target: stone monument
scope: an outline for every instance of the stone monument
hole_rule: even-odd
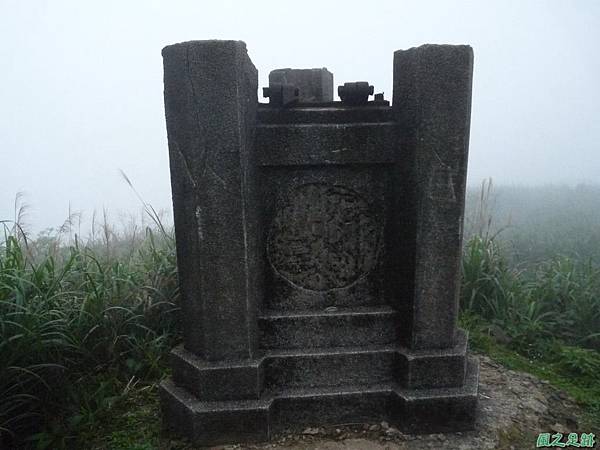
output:
[[[274,431],[324,424],[388,421],[404,431],[422,433],[472,429],[477,401],[478,363],[467,354],[467,333],[457,328],[462,229],[470,120],[473,53],[469,46],[427,45],[394,53],[392,106],[379,94],[369,101],[374,88],[365,82],[346,83],[337,90],[343,101],[333,101],[333,75],[325,69],[280,69],[271,73],[269,87],[263,90],[270,103],[257,103],[257,73],[242,42],[209,40],[179,43],[163,49],[165,99],[184,337],[184,342],[171,352],[172,377],[160,385],[164,423],[200,445],[268,439]]]

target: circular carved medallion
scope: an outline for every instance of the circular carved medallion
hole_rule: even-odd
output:
[[[366,202],[358,193],[344,187],[322,184],[305,184],[292,191],[286,205],[277,212],[270,228],[267,245],[267,256],[274,269],[283,277],[296,286],[313,291],[326,291],[331,289],[347,287],[372,269],[376,261],[378,244],[381,228]]]

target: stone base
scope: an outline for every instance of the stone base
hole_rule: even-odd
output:
[[[384,310],[369,309],[362,312],[327,314],[269,318],[274,324],[262,324],[263,334],[261,341],[264,352],[256,358],[235,362],[209,362],[188,351],[181,345],[172,350],[170,363],[175,384],[188,390],[191,394],[204,401],[258,400],[264,392],[301,388],[332,387],[394,383],[403,388],[414,389],[426,389],[459,387],[464,384],[466,368],[468,344],[466,332],[457,330],[455,346],[447,349],[414,351],[391,343],[395,338],[393,318],[397,313]],[[305,344],[305,348],[280,348],[290,345],[294,337],[301,343]],[[371,345],[356,345],[361,342],[371,342]]]
[[[163,414],[166,425],[172,430],[188,437],[197,445],[211,445],[236,442],[267,441],[274,432],[326,424],[357,422],[377,422],[385,420],[402,431],[414,433],[433,433],[474,429],[479,370],[477,360],[469,357],[464,385],[460,387],[424,389],[413,389],[403,388],[397,383],[385,383],[373,385],[355,385],[313,388],[309,387],[291,388],[263,392],[259,400],[202,401],[185,389],[178,386],[170,379],[163,382],[160,391]]]

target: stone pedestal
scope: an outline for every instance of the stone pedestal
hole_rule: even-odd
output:
[[[340,102],[299,102],[291,108],[257,104],[257,74],[241,41],[194,41],[164,48],[166,110],[185,341],[171,352],[172,377],[160,385],[164,423],[201,445],[268,439],[273,432],[326,423],[371,422],[386,420],[405,431],[426,432],[465,430],[473,427],[477,398],[478,364],[467,355],[467,336],[456,325],[470,107],[472,50],[464,46],[426,46],[394,53],[394,94],[392,108],[383,100],[353,107]]]

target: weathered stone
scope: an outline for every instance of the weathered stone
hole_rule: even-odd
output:
[[[401,291],[410,297],[410,314],[412,318],[410,344],[414,348],[444,348],[454,341],[458,309],[461,249],[471,104],[473,53],[470,46],[426,45],[394,53],[394,78],[393,109],[402,138],[401,148],[405,156],[398,169],[396,221],[398,228],[395,238],[403,241],[395,244],[405,258],[394,267],[403,274]]]
[[[307,439],[318,426],[345,423],[382,423],[392,437],[404,432],[441,432],[473,428],[477,399],[478,363],[467,356],[467,335],[456,324],[460,246],[469,123],[472,53],[468,46],[426,46],[394,54],[394,107],[378,100],[356,107],[332,101],[332,75],[325,70],[282,70],[271,72],[270,82],[306,84],[299,103],[282,106],[257,104],[257,74],[241,41],[193,41],[164,48],[165,96],[185,342],[171,353],[172,377],[160,387],[165,423],[200,445],[269,439],[271,433],[285,430],[302,431]]]
[[[165,105],[169,146],[178,264],[181,290],[185,341],[186,348],[209,360],[253,357],[257,347],[256,314],[258,303],[262,301],[261,272],[262,264],[256,188],[257,176],[252,144],[256,118],[257,96],[257,72],[247,55],[245,43],[237,41],[197,41],[168,46],[163,51],[164,63]]]
[[[269,84],[270,86],[276,83],[290,84],[296,86],[299,90],[299,101],[304,103],[317,102],[329,102],[333,100],[333,74],[325,68],[307,69],[297,69],[285,68],[271,71],[269,75]]]

